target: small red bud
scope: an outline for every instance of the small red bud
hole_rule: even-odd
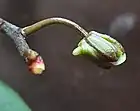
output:
[[[36,59],[32,60],[29,61],[29,70],[34,74],[42,74],[42,73],[45,69],[45,65],[41,56],[37,56]]]

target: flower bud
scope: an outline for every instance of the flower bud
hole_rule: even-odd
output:
[[[43,61],[41,57],[42,56],[37,56],[35,60],[33,60],[29,66],[29,70],[34,74],[43,74],[41,73],[45,70],[45,66]]]
[[[110,66],[114,66],[122,64],[126,59],[126,55],[124,50],[121,44],[117,41],[109,36],[105,34],[103,34],[93,31],[91,31],[88,35],[88,36],[84,38],[79,42],[78,47],[74,49],[72,54],[75,55],[88,55],[93,58],[101,64],[98,66],[105,67],[105,64],[108,66],[106,67]]]
[[[45,65],[43,60],[41,56],[35,51],[31,49],[29,49],[28,52],[27,51],[24,55],[26,59],[26,61],[28,65],[29,71],[30,71],[34,74],[42,74],[42,73],[45,69]]]

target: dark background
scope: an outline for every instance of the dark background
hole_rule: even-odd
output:
[[[7,83],[21,95],[33,111],[140,111],[140,73],[139,75],[140,67],[140,49],[139,51],[140,43],[140,28],[138,22],[133,29],[125,36],[120,37],[116,38],[121,41],[125,47],[127,54],[127,62],[119,67],[114,68],[110,70],[105,70],[98,67],[90,61],[82,57],[76,57],[72,56],[71,52],[76,46],[80,39],[80,38],[75,31],[71,29],[61,25],[45,28],[34,34],[29,36],[28,41],[31,48],[37,50],[42,56],[44,60],[47,65],[46,70],[41,76],[35,76],[31,74],[28,70],[26,65],[16,49],[14,44],[11,39],[4,35],[0,33],[0,78]],[[108,34],[109,26],[113,19],[121,14],[130,12],[136,14],[138,18],[140,14],[139,0],[68,0],[0,0],[0,16],[10,22],[19,26],[23,27],[30,24],[48,17],[58,16],[68,18],[75,21],[88,30],[94,30]]]

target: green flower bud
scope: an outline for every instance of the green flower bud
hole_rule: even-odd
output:
[[[122,46],[119,42],[109,36],[105,34],[103,34],[93,31],[91,31],[88,35],[88,36],[84,38],[79,42],[78,47],[74,49],[72,54],[76,56],[77,55],[88,55],[93,58],[97,61],[98,61],[98,65],[104,68],[110,68],[112,66],[116,66],[121,64],[125,62],[126,58],[126,54],[123,47]]]

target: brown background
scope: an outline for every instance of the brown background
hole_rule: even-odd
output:
[[[16,49],[14,43],[6,36],[0,33],[0,78],[6,82],[18,92],[24,99],[29,106],[35,111],[140,111],[140,73],[139,75],[140,67],[140,49],[139,51],[140,43],[140,28],[138,22],[134,29],[127,34],[127,36],[117,38],[124,45],[128,55],[126,63],[119,67],[109,70],[104,70],[98,67],[90,61],[82,57],[73,57],[71,53],[80,39],[76,32],[64,26],[55,26],[43,29],[40,31],[32,35],[28,38],[28,42],[32,48],[37,50],[42,56],[47,65],[47,69],[42,76],[35,76],[28,72],[26,65]],[[114,18],[121,14],[129,12],[136,14],[139,18],[140,13],[139,0],[78,0],[9,0],[0,0],[0,16],[5,19],[19,26],[23,27],[45,18],[56,16],[58,16],[72,19],[89,30],[96,30],[102,32],[108,33],[108,29],[111,22]]]

